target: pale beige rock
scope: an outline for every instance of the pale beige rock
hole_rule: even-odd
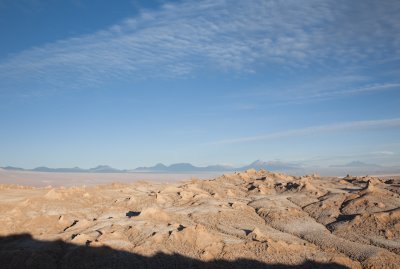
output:
[[[0,234],[2,238],[15,234],[29,233],[36,240],[61,240],[66,243],[91,248],[106,248],[148,256],[162,252],[167,255],[180,255],[202,261],[224,260],[231,261],[242,258],[254,260],[265,263],[297,266],[310,261],[323,264],[335,263],[350,268],[397,268],[400,263],[400,197],[396,191],[398,180],[387,182],[383,179],[368,177],[325,178],[317,175],[299,177],[253,169],[243,172],[225,175],[212,180],[195,180],[171,183],[142,182],[130,183],[118,183],[85,187],[41,188],[13,185],[0,185]],[[1,247],[11,245],[16,258],[20,252],[18,242],[6,242]],[[39,252],[26,261],[31,263],[43,254]],[[55,248],[48,253],[60,251]]]

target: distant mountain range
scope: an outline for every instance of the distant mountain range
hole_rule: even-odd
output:
[[[178,163],[167,166],[161,163],[159,163],[154,166],[148,167],[139,167],[133,170],[133,171],[138,172],[203,172],[226,171],[230,171],[234,169],[232,166],[217,165],[202,167],[198,167],[193,165],[189,163]]]
[[[221,173],[247,170],[253,168],[257,170],[264,169],[271,171],[279,171],[298,175],[317,172],[322,175],[344,175],[348,174],[357,175],[363,175],[367,174],[371,175],[394,174],[400,173],[400,166],[381,166],[381,165],[365,163],[360,161],[354,161],[343,164],[337,164],[324,167],[317,167],[300,165],[296,163],[292,163],[277,161],[269,161],[267,162],[258,160],[246,165],[237,167],[226,165],[195,166],[189,163],[177,163],[169,165],[168,166],[161,163],[148,167],[140,167],[133,169],[127,169],[123,170],[114,168],[106,165],[100,165],[96,167],[88,169],[78,168],[80,167],[66,168],[57,168],[39,167],[32,169],[24,169],[22,168],[9,166],[5,167],[0,167],[0,169],[12,171],[26,171],[72,173],[156,173],[197,173],[208,172]]]
[[[240,171],[253,168],[258,170],[263,169],[274,171],[278,170],[283,171],[301,169],[301,166],[291,163],[287,163],[276,161],[265,162],[265,161],[258,160],[250,164],[239,167],[235,167],[227,165],[213,165],[202,167],[195,166],[189,163],[178,163],[167,166],[161,163],[155,165],[150,167],[139,167],[132,170],[121,170],[105,165],[100,165],[96,167],[88,169],[78,168],[80,167],[68,168],[57,168],[39,167],[32,169],[26,169],[9,166],[1,168],[5,170],[22,171],[51,172],[92,173],[115,173],[138,172],[166,172],[170,173],[175,172],[221,172]]]
[[[126,172],[126,170],[122,170],[116,169],[106,165],[100,165],[98,166],[93,168],[87,169],[85,169],[77,167],[71,168],[50,168],[42,166],[41,167],[37,167],[33,169],[24,169],[22,168],[9,166],[5,167],[0,167],[5,170],[20,171],[25,171],[46,172],[61,172],[65,173],[66,172],[77,173],[81,172],[84,173],[88,172],[97,173],[111,173]]]
[[[336,165],[332,165],[329,167],[383,167],[381,166],[376,164],[372,164],[366,163],[359,161],[354,161],[344,164]]]

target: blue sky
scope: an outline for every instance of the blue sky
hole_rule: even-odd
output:
[[[0,0],[0,166],[12,165],[29,168],[44,165],[51,167],[90,167],[100,164],[107,164],[119,168],[130,168],[157,163],[190,162],[197,165],[222,164],[241,165],[257,159],[293,162],[308,166],[320,167],[347,163],[355,160],[387,166],[399,166],[400,157],[400,2],[395,0],[380,1],[376,0],[355,1],[339,0],[276,1],[262,0],[236,1],[143,1],[33,0]]]

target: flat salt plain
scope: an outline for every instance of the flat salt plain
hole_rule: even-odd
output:
[[[0,169],[0,184],[12,184],[39,187],[43,187],[50,186],[54,187],[91,186],[99,184],[117,183],[131,183],[143,180],[151,182],[177,182],[183,180],[189,180],[194,178],[201,179],[211,179],[216,177],[222,175],[222,172],[186,173],[156,173],[144,172],[138,173],[134,172],[124,173],[68,173],[48,172],[14,171]]]

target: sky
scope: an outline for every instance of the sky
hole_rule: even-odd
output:
[[[132,168],[162,163],[189,162],[196,165],[222,164],[241,165],[257,160],[287,162],[316,167],[340,166],[355,161],[391,167],[400,165],[400,2],[396,0],[259,0],[237,1],[221,0],[169,1],[9,0],[0,0],[0,166],[13,166],[31,168],[38,166],[87,168],[105,164],[118,168]]]

